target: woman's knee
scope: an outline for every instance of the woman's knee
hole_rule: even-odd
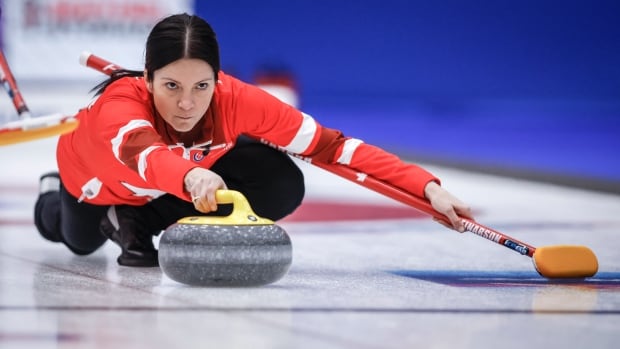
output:
[[[304,178],[303,173],[292,159],[287,155],[271,147],[255,142],[245,142],[234,148],[212,167],[215,172],[221,175],[229,188],[240,191],[246,196],[255,212],[260,216],[274,220],[280,219],[293,212],[302,202],[305,192]]]
[[[99,248],[106,242],[107,238],[100,233],[99,226],[101,219],[108,208],[104,206],[99,206],[83,203],[79,203],[77,199],[70,194],[62,186],[61,191],[60,209],[61,213],[60,218],[60,228],[63,243],[74,253],[78,255],[84,255],[91,254]]]
[[[305,193],[305,186],[303,172],[291,161],[289,165],[280,168],[279,172],[272,178],[268,181],[266,181],[258,188],[256,198],[253,205],[257,214],[275,221],[281,219],[294,212],[302,203]]]

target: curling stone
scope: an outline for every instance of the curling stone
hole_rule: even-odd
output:
[[[165,230],[159,242],[159,263],[164,273],[170,278],[181,283],[197,286],[259,286],[277,281],[286,274],[292,262],[292,247],[290,238],[285,231],[271,220],[259,217],[254,213],[245,197],[239,191],[219,190],[215,193],[217,202],[222,204],[233,203],[233,212],[228,216],[196,216],[183,218]]]

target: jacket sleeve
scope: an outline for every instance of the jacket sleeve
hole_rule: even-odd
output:
[[[248,115],[257,115],[257,118],[246,118],[247,128],[251,130],[251,135],[263,142],[308,159],[312,162],[333,163],[338,163],[367,174],[396,186],[419,197],[424,198],[424,188],[429,181],[441,182],[438,178],[419,166],[405,162],[395,155],[375,146],[367,144],[358,139],[344,136],[340,131],[322,126],[311,116],[281,102],[257,88],[252,86],[247,86],[244,91],[242,101],[239,105],[246,109],[244,113]]]
[[[115,95],[109,98],[103,94],[104,103],[95,103],[97,118],[94,127],[100,132],[92,132],[94,138],[92,142],[97,142],[104,153],[103,158],[108,159],[113,163],[120,164],[130,170],[132,181],[141,180],[150,188],[159,190],[190,200],[184,189],[183,178],[187,172],[198,165],[171,151],[161,138],[154,127],[148,104],[143,101],[134,99],[131,95],[123,96]],[[114,176],[124,176],[120,172]],[[107,163],[102,160],[102,167]]]

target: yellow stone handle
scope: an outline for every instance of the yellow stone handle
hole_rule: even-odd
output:
[[[193,216],[180,219],[177,223],[188,224],[200,224],[223,225],[259,225],[274,224],[274,222],[268,219],[260,217],[255,214],[246,198],[241,192],[233,190],[217,190],[215,196],[218,204],[233,204],[233,210],[231,214],[227,216]]]
[[[217,203],[227,204],[231,204],[242,206],[247,206],[251,210],[248,202],[244,195],[238,191],[232,190],[221,190],[216,191],[215,195]]]

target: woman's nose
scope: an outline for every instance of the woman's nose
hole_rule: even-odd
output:
[[[184,96],[179,100],[178,105],[178,107],[183,110],[187,111],[192,109],[194,107],[194,103],[192,98],[189,96]]]

